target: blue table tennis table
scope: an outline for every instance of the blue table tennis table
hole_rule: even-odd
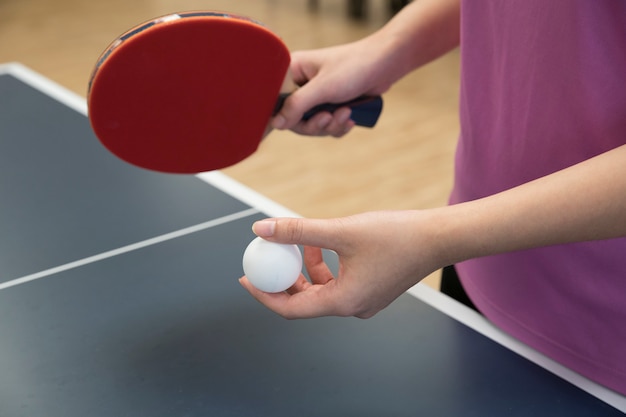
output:
[[[193,176],[162,174],[139,169],[116,159],[100,145],[89,127],[84,99],[17,63],[0,66],[0,417],[223,416],[384,416],[619,416],[626,410],[626,398],[581,377],[498,331],[479,315],[420,283],[372,319],[339,318],[287,321],[266,310],[239,286],[242,253],[253,237],[250,226],[258,218],[295,214],[216,171]]]

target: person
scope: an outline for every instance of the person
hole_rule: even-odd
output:
[[[353,128],[349,108],[317,115],[305,123],[299,120],[305,110],[323,101],[339,102],[364,94],[382,94],[403,76],[461,44],[460,132],[455,163],[455,182],[448,206],[431,209],[363,213],[336,219],[269,218],[253,224],[254,233],[270,241],[305,245],[304,261],[312,282],[302,277],[285,293],[269,294],[258,291],[243,276],[239,281],[255,298],[270,309],[289,319],[331,315],[370,318],[429,273],[453,264],[471,301],[484,316],[508,333],[581,374],[620,393],[626,394],[626,75],[626,2],[619,0],[483,0],[422,0],[412,2],[378,31],[353,43],[294,53],[291,69],[301,88],[290,97],[272,123],[277,129],[290,129],[301,134],[343,136]],[[339,255],[340,269],[335,277],[322,260],[320,248],[332,249]]]

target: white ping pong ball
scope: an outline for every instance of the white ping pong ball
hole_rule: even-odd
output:
[[[243,258],[243,267],[244,273],[251,284],[259,290],[270,293],[275,293],[284,291],[293,285],[298,278],[302,269],[302,256],[297,246],[293,245],[270,242],[261,238],[257,237],[249,244],[244,253]]]

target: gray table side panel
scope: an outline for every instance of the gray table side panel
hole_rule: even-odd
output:
[[[623,414],[408,295],[402,296],[386,310],[370,320],[332,318],[298,321],[285,321],[259,305],[238,285],[243,249],[253,237],[244,219],[0,291],[0,417],[221,416],[452,416],[615,416]]]

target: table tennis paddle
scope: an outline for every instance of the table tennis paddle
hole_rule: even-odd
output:
[[[170,173],[195,173],[219,169],[235,164],[255,152],[267,131],[269,120],[277,113],[288,94],[290,53],[280,38],[260,23],[245,17],[215,12],[202,11],[177,13],[149,21],[130,30],[114,41],[99,58],[91,77],[88,90],[88,114],[94,132],[106,148],[121,159],[143,168]],[[382,107],[382,98],[377,96],[360,98],[344,103],[320,105],[306,113],[305,120],[320,111],[331,111],[344,106],[352,107],[352,120],[359,125],[372,127],[376,122]]]

